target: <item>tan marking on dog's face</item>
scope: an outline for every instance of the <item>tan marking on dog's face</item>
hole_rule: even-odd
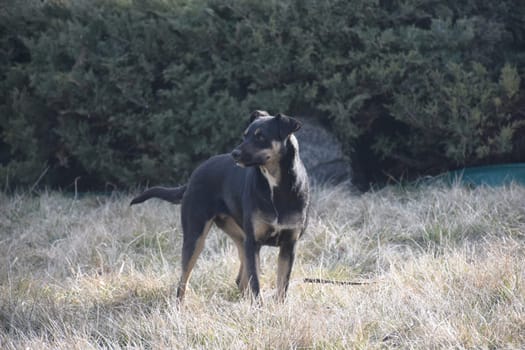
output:
[[[273,162],[277,162],[280,160],[281,156],[282,143],[278,141],[272,141],[271,144],[271,148],[267,148],[259,150],[256,154],[259,156],[263,157],[265,160],[265,164],[268,163]]]
[[[276,141],[272,141],[271,145],[271,149],[268,149],[261,151],[266,153],[261,153],[266,160],[264,164],[260,166],[261,171],[263,175],[266,179],[269,185],[271,191],[271,195],[273,198],[273,189],[279,185],[281,177],[280,168],[279,162],[281,157],[282,142]]]

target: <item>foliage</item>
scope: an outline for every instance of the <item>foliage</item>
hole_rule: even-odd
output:
[[[101,187],[108,184],[129,186],[139,183],[175,183],[184,180],[195,165],[212,154],[228,151],[237,141],[252,108],[323,118],[336,131],[363,182],[377,181],[386,174],[396,177],[434,173],[456,167],[498,161],[523,161],[525,146],[518,141],[523,133],[523,108],[525,101],[521,81],[525,60],[525,5],[511,0],[494,3],[472,1],[463,2],[419,0],[392,1],[338,0],[323,1],[185,0],[97,0],[41,1],[27,0],[7,5],[0,12],[0,181],[14,186],[34,184],[42,175],[41,184],[68,187],[77,182],[83,187]]]

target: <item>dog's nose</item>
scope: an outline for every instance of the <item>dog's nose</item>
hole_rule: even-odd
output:
[[[232,158],[236,161],[240,160],[241,155],[241,151],[237,149],[234,149],[231,153]]]

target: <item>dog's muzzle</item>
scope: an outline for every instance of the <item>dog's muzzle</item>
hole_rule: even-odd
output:
[[[240,150],[236,149],[234,149],[231,153],[231,155],[235,162],[239,162],[241,158],[242,152]]]
[[[231,153],[231,155],[236,164],[241,167],[247,167],[261,165],[259,161],[256,159],[250,154],[246,152],[244,152],[238,148],[235,148]]]
[[[241,158],[242,158],[242,151],[238,149],[235,149],[230,153],[232,157],[236,164],[237,165],[241,167],[244,167],[245,165]]]

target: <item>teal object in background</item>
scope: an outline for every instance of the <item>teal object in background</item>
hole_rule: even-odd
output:
[[[448,183],[459,182],[464,184],[477,186],[481,185],[494,186],[499,186],[509,184],[515,182],[525,186],[525,163],[513,163],[511,164],[504,164],[485,166],[467,168],[449,172],[443,175]]]

